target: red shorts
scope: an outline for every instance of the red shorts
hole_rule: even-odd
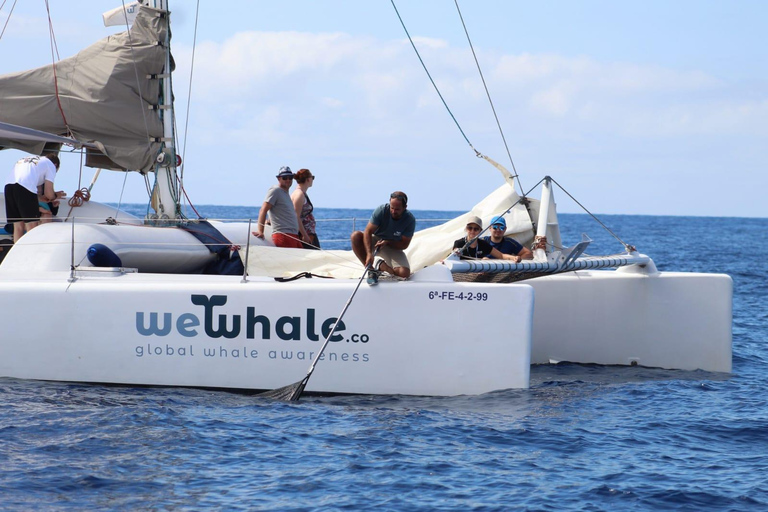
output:
[[[272,240],[276,247],[292,248],[301,248],[303,247],[298,234],[280,233],[272,233]]]

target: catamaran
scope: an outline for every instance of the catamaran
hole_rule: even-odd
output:
[[[38,154],[67,145],[84,154],[87,167],[154,174],[153,213],[142,219],[89,199],[83,190],[53,220],[30,231],[4,253],[0,269],[0,307],[5,334],[0,342],[0,376],[42,380],[254,390],[276,389],[301,377],[311,362],[308,392],[431,395],[479,394],[501,389],[528,387],[530,366],[560,361],[731,372],[732,281],[728,275],[658,272],[651,258],[626,245],[623,254],[587,256],[588,238],[566,248],[561,241],[551,177],[543,178],[541,201],[518,195],[507,169],[490,160],[504,176],[499,187],[463,216],[416,233],[407,253],[413,272],[412,278],[384,280],[376,287],[359,286],[366,271],[350,251],[282,249],[253,236],[250,222],[225,222],[188,218],[182,215],[171,84],[170,15],[165,0],[151,0],[135,7],[136,15],[130,28],[50,66],[0,77],[0,146]],[[505,215],[508,235],[536,249],[533,261],[460,260],[447,256],[453,240],[460,237],[469,216],[480,216],[486,225],[496,215]],[[505,318],[505,322],[476,323],[467,318]]]

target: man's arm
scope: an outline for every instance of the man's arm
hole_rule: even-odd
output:
[[[54,201],[57,197],[56,191],[55,193],[54,188],[53,182],[50,181],[45,179],[44,184],[42,197],[45,199],[45,202],[50,202]]]
[[[268,212],[272,206],[269,202],[265,201],[262,206],[260,210],[256,230],[251,233],[258,238],[264,239],[264,228],[266,220],[266,216]]]
[[[519,251],[518,255],[521,259],[522,260],[532,260],[533,258],[533,254],[532,252],[529,248],[525,247],[521,247],[523,248]]]
[[[401,240],[397,241],[393,240],[382,240],[377,243],[377,246],[383,246],[385,245],[398,250],[404,250],[408,248],[412,239],[412,237],[401,236]]]
[[[367,225],[363,234],[363,240],[365,248],[366,253],[366,257],[365,266],[372,265],[373,261],[373,250],[372,237],[378,226],[369,222]],[[377,247],[380,245],[377,243]]]

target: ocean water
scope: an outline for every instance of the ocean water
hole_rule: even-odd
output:
[[[653,257],[658,269],[728,273],[734,280],[733,374],[565,364],[533,367],[529,390],[502,390],[484,395],[442,398],[391,396],[304,397],[299,403],[274,402],[246,395],[191,389],[112,387],[0,379],[0,510],[611,510],[768,510],[768,352],[768,264],[768,219],[755,219],[604,215],[599,218],[627,242]],[[619,253],[621,246],[587,215],[560,215],[564,243],[573,244],[586,232],[594,241],[588,253]],[[322,221],[319,230],[324,247],[343,248],[353,221],[334,223]],[[255,218],[255,208],[200,207],[201,214],[214,218]],[[322,219],[354,218],[358,229],[366,223],[369,211],[318,209]],[[453,212],[416,212],[421,228],[432,224],[427,219],[452,218]]]

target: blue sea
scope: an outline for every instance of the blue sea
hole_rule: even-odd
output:
[[[389,396],[304,397],[299,403],[276,402],[239,394],[193,389],[115,387],[0,379],[0,510],[523,510],[561,511],[668,510],[768,510],[768,307],[768,219],[600,215],[600,219],[625,241],[652,257],[660,270],[728,273],[734,279],[733,374],[567,364],[532,367],[530,390],[500,390],[486,395],[444,398]],[[588,253],[619,253],[623,247],[587,215],[560,215],[564,243],[576,243],[584,232],[594,240]],[[324,248],[344,248],[352,223],[319,222],[319,235]],[[212,218],[255,218],[256,208],[203,206],[199,213]],[[356,228],[364,226],[371,211],[317,209],[321,219],[355,218]],[[416,212],[421,228],[458,212]],[[286,377],[286,385],[303,376]],[[145,207],[131,207],[141,215]]]

